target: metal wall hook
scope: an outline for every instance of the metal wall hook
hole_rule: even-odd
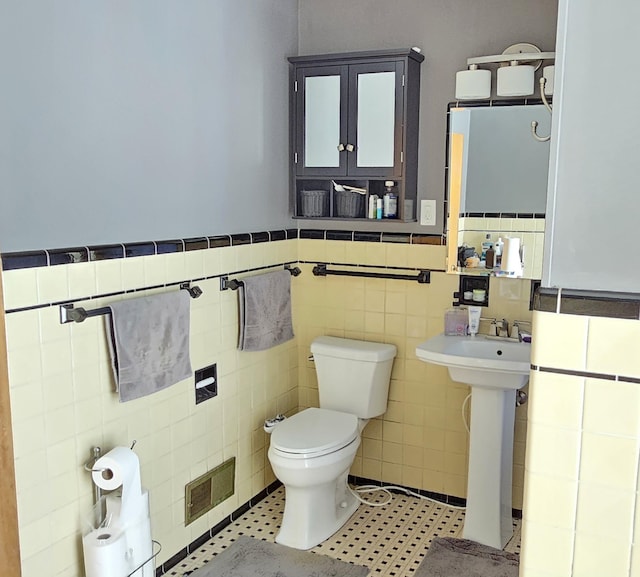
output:
[[[546,83],[546,79],[542,76],[539,80],[540,92],[542,100],[549,113],[552,114],[552,106],[548,101],[544,89]],[[531,121],[531,128],[532,136],[539,142],[546,142],[550,140],[551,135],[547,136],[541,136],[537,134],[538,121]]]

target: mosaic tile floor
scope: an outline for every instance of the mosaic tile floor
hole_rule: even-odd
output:
[[[344,561],[370,567],[369,577],[396,577],[412,575],[424,557],[433,537],[461,537],[464,512],[421,499],[394,493],[392,503],[382,507],[362,505],[338,533],[311,550]],[[273,542],[278,529],[284,506],[284,489],[281,487],[256,505],[241,517],[164,575],[182,577],[202,566],[227,547],[241,534]],[[514,518],[514,535],[505,548],[509,552],[520,553],[520,520]],[[364,496],[370,501],[379,502],[384,500],[384,494]]]

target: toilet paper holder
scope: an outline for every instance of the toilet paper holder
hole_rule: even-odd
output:
[[[103,468],[95,468],[95,464],[101,456],[102,451],[99,446],[96,446],[91,449],[91,456],[84,464],[84,470],[90,473],[97,472],[103,472],[109,469]],[[94,492],[94,504],[97,504],[100,500],[102,496],[102,491],[100,487],[93,482]],[[137,442],[138,441],[134,439],[130,448],[132,451]]]

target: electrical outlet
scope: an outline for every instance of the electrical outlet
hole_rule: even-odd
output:
[[[436,226],[436,200],[420,200],[420,225],[427,226]]]

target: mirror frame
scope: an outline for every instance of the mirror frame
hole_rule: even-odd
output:
[[[461,213],[461,205],[463,178],[463,152],[464,146],[463,135],[451,132],[451,114],[453,110],[460,108],[479,108],[544,105],[541,98],[527,98],[525,99],[495,99],[489,100],[455,101],[449,102],[447,108],[447,114],[445,146],[445,184],[444,199],[447,216],[445,223],[445,235],[447,246],[447,265],[446,270],[447,274],[467,275],[471,274],[488,276],[495,273],[482,268],[474,269],[462,268],[458,266],[458,250],[460,227],[460,221],[461,217],[478,218],[517,218],[517,213]],[[526,216],[534,221],[544,220],[545,213],[530,214]],[[536,280],[539,277],[527,276],[514,277]],[[544,236],[544,223],[541,230],[531,230]]]

